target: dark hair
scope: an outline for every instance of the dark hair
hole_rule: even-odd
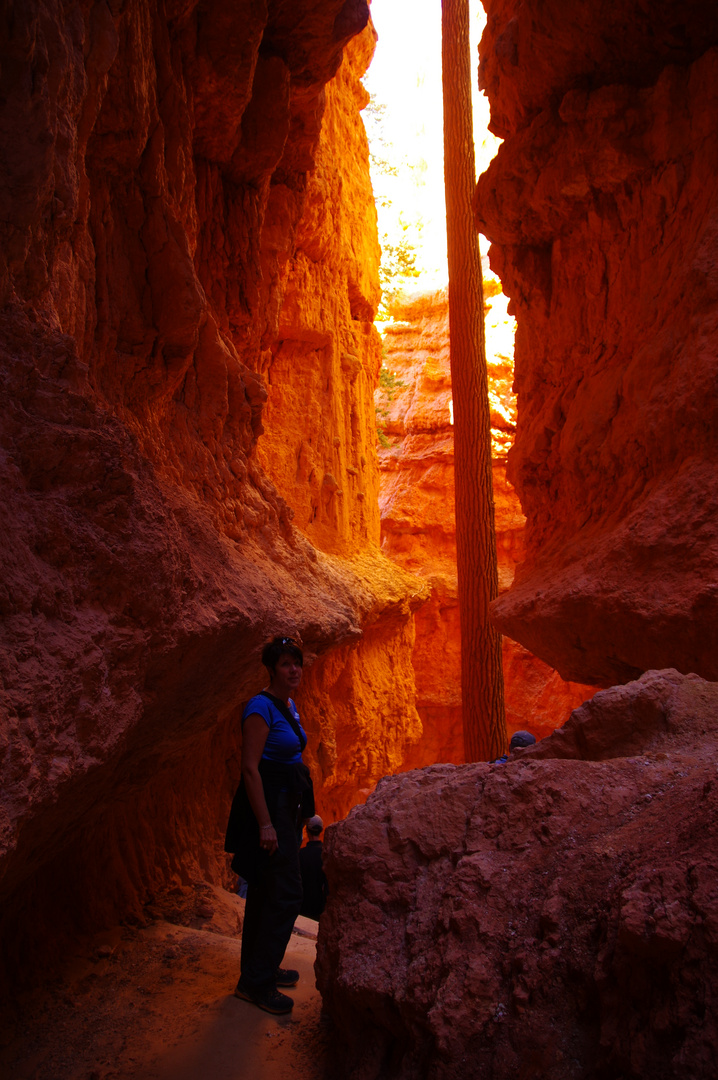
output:
[[[530,732],[523,730],[514,733],[510,741],[510,749],[520,748],[524,748],[536,744],[536,738]]]
[[[281,656],[285,653],[291,655],[295,659],[303,666],[303,654],[301,649],[297,643],[293,638],[277,636],[263,648],[261,659],[262,663],[270,672],[274,672],[277,664]]]

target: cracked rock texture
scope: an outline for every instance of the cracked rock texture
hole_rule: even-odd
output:
[[[354,1080],[382,1078],[508,1080],[522,1074],[557,1080],[610,1077],[709,1080],[715,1071],[718,911],[718,786],[714,769],[718,745],[718,685],[671,670],[647,672],[640,680],[602,691],[574,712],[564,727],[505,765],[439,765],[382,781],[369,801],[328,832],[326,844],[330,899],[321,923],[317,969],[320,989],[337,1031],[337,1070]]]
[[[491,242],[490,258],[517,315],[515,386],[518,396],[518,430],[507,468],[527,518],[526,556],[512,587],[493,607],[498,626],[569,679],[605,686],[632,679],[647,669],[671,666],[712,679],[718,677],[718,508],[715,483],[718,328],[718,131],[714,122],[718,90],[718,16],[700,2],[582,4],[569,12],[560,2],[486,0],[488,20],[481,46],[480,80],[491,101],[493,130],[505,139],[494,161],[478,181],[476,223]]]

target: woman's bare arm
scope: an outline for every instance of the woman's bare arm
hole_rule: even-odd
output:
[[[242,756],[241,769],[249,801],[260,828],[260,847],[272,854],[277,850],[278,845],[276,832],[272,824],[265,798],[262,780],[258,767],[270,729],[263,717],[258,714],[251,714],[244,719],[243,729]]]

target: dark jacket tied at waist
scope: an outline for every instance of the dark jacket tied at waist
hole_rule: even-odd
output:
[[[251,884],[261,860],[271,857],[259,846],[259,825],[249,802],[243,778],[233,800],[225,837],[225,851],[233,853],[232,870]],[[301,817],[305,819],[315,815],[313,784],[309,770],[303,762],[288,764],[261,759],[258,766],[270,819],[275,822],[279,795],[284,790],[296,798],[297,806],[301,805]]]

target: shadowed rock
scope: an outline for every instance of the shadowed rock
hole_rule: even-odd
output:
[[[476,189],[477,224],[491,242],[490,259],[517,314],[515,389],[518,395],[517,437],[507,468],[527,517],[526,558],[511,589],[493,604],[498,626],[569,679],[602,686],[629,681],[650,668],[672,667],[718,679],[718,507],[715,490],[716,337],[718,238],[716,227],[718,136],[714,119],[718,77],[718,16],[699,2],[585,4],[568,12],[563,4],[489,0],[480,72],[491,102],[493,128],[506,139]]]
[[[714,774],[718,742],[718,686],[674,671],[650,672],[637,682],[599,694],[575,712],[563,729],[503,765],[436,766],[383,781],[369,802],[327,833],[326,848],[331,900],[321,922],[317,973],[325,1007],[336,1023],[339,1066],[354,1080],[377,1080],[381,1077],[502,1080],[528,1074],[554,1080],[583,1077],[710,1077],[717,1031],[706,1006],[718,989],[715,960],[718,943],[718,785]]]

